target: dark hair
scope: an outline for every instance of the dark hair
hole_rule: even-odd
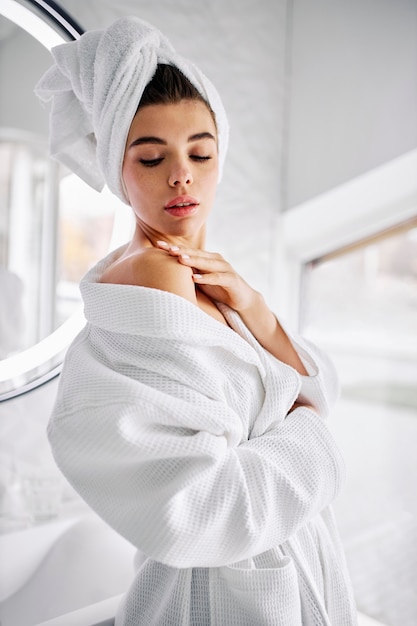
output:
[[[185,76],[179,69],[174,66],[163,64],[158,64],[155,74],[145,88],[138,106],[138,110],[144,106],[158,104],[175,104],[183,100],[196,100],[205,104],[211,114],[216,125],[215,115],[209,104],[197,89]]]

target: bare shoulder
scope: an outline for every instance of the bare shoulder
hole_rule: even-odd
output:
[[[124,257],[117,261],[104,272],[100,282],[106,283],[135,285],[163,290],[179,295],[196,304],[195,286],[192,277],[192,269],[179,263],[176,257],[172,257],[164,251],[154,248],[148,248],[139,253]]]

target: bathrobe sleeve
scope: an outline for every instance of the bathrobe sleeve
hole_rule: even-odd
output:
[[[295,336],[288,332],[288,334],[299,356],[303,363],[308,375],[300,377],[301,384],[298,401],[312,406],[319,414],[324,419],[328,417],[338,398],[340,393],[340,386],[338,376],[333,363],[327,354],[319,348],[313,343],[301,336]]]
[[[57,464],[78,492],[99,515],[147,556],[173,567],[215,567],[233,563],[263,552],[283,542],[330,503],[337,494],[344,476],[344,465],[339,451],[323,420],[310,409],[298,408],[285,419],[276,421],[261,435],[248,440],[242,437],[242,420],[227,404],[207,395],[203,380],[193,392],[181,384],[176,394],[167,393],[163,377],[153,387],[111,370],[94,355],[85,341],[80,340],[68,354],[53,417],[49,426],[49,436]]]

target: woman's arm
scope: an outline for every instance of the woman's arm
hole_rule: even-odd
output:
[[[338,378],[333,365],[327,355],[304,338],[294,337],[286,331],[266,304],[261,294],[249,286],[220,255],[204,251],[181,248],[159,242],[160,250],[153,248],[136,260],[129,281],[146,286],[173,292],[196,304],[195,285],[212,299],[226,304],[238,312],[244,323],[259,342],[273,357],[294,368],[301,376],[301,388],[297,406],[308,406],[314,408],[323,418],[328,415],[338,396],[339,390]]]
[[[49,429],[49,435],[57,464],[78,493],[105,521],[146,555],[171,567],[218,567],[248,558],[281,544],[334,500],[343,482],[344,468],[340,454],[324,422],[312,411],[304,407],[296,409],[282,422],[262,435],[234,447],[229,444],[227,432],[223,435],[206,431],[193,431],[173,424],[163,407],[154,405],[143,409],[140,402],[122,401],[91,405],[65,416],[57,414]],[[147,409],[156,423],[152,424],[145,418]]]
[[[262,346],[270,353],[281,361],[292,367],[299,373],[304,376],[308,374],[298,354],[286,333],[275,316],[266,304],[262,295],[252,289],[253,294],[253,298],[249,306],[238,311],[243,321]]]
[[[328,415],[339,394],[338,378],[334,367],[328,356],[308,341],[300,337],[296,338],[287,333],[273,313],[266,304],[262,295],[252,288],[242,278],[221,255],[202,250],[184,249],[159,242],[159,247],[178,260],[178,266],[192,268],[194,283],[211,299],[224,303],[239,313],[244,323],[258,341],[272,356],[295,369],[301,376],[301,388],[297,406],[305,406],[313,408],[323,418]],[[185,282],[181,289],[186,289]]]
[[[251,287],[232,267],[221,255],[200,250],[180,248],[171,246],[162,242],[158,242],[159,247],[167,251],[171,256],[175,256],[181,264],[193,268],[193,281],[206,295],[212,299],[226,304],[239,313],[243,321],[262,346],[281,361],[291,366],[302,375],[308,374],[293,345],[275,316],[266,304],[262,295]]]

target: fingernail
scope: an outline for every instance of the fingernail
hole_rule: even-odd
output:
[[[202,278],[202,275],[197,273],[194,273],[193,276],[193,278],[198,280]]]
[[[180,258],[184,260],[189,260],[190,258],[190,256],[186,254],[182,254],[181,253]]]
[[[169,247],[171,251],[179,251],[180,248],[177,246],[171,246]]]
[[[164,241],[157,241],[157,243],[156,241],[157,245],[165,247],[168,247],[168,244]]]

